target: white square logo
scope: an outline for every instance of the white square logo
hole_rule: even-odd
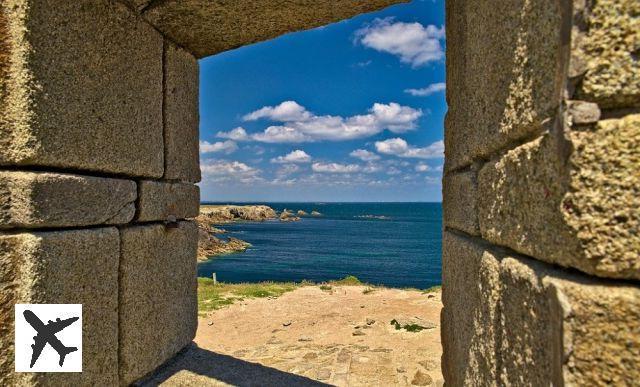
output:
[[[15,304],[15,372],[82,372],[82,304]]]

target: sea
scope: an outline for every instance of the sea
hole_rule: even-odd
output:
[[[240,222],[221,225],[228,233],[219,237],[231,236],[249,242],[252,246],[244,252],[219,256],[198,264],[198,277],[210,277],[215,272],[218,281],[228,282],[295,281],[308,280],[318,282],[340,279],[352,275],[364,282],[391,287],[407,287],[424,289],[441,284],[442,203],[233,203],[238,204],[265,204],[277,211],[287,209],[294,212],[302,210],[310,214],[314,209],[323,215],[316,217],[304,217],[298,222],[281,222],[277,220],[261,222]],[[208,202],[202,204],[229,204]]]

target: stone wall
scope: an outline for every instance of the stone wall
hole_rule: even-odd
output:
[[[502,2],[451,0],[447,2],[447,97],[449,108],[446,120],[445,145],[443,268],[442,361],[446,384],[455,386],[496,384],[513,385],[634,385],[640,378],[640,236],[640,61],[640,3],[633,0],[560,1],[524,0]]]
[[[198,58],[300,29],[314,27],[393,4],[399,0],[360,0],[277,2],[234,1],[225,3],[195,0],[184,1],[112,0],[0,0],[0,354],[0,385],[128,385],[158,367],[193,339],[197,322],[196,283],[197,228],[191,219],[198,214],[200,177],[198,139]],[[83,373],[17,374],[13,372],[14,303],[83,303]]]

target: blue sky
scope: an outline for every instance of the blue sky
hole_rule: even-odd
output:
[[[311,30],[288,34],[279,38],[219,54],[200,61],[200,154],[203,179],[200,185],[202,201],[440,201],[443,157],[443,125],[445,113],[444,2],[415,0],[411,3],[393,6],[381,11]]]

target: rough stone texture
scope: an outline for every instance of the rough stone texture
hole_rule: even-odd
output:
[[[199,194],[199,187],[193,184],[177,183],[170,183],[154,181],[141,181],[139,184],[139,212],[137,218],[138,221],[166,221],[171,216],[177,219],[192,218],[197,216],[199,212],[200,199]]]
[[[441,333],[443,349],[442,370],[446,383],[453,386],[482,385],[487,381],[497,381],[497,368],[495,349],[497,345],[496,331],[498,326],[496,305],[498,301],[499,278],[498,263],[494,257],[486,253],[482,245],[476,245],[445,230],[443,237],[442,275],[443,285],[442,299],[444,307],[441,314]]]
[[[7,234],[0,234],[0,322],[0,353],[0,385],[116,385],[118,381],[118,310],[118,265],[120,246],[119,233],[115,227],[86,230],[76,230]],[[14,303],[83,303],[83,373],[44,373],[34,374],[13,372]]]
[[[313,0],[257,2],[253,0],[224,1],[220,0],[169,0],[153,3],[144,11],[143,16],[160,31],[170,39],[191,52],[199,58],[260,41],[270,39],[289,32],[317,27],[368,12],[372,12],[393,4],[405,2],[407,0]]]
[[[162,132],[162,39],[159,33],[122,4],[104,0],[69,1],[41,0],[6,0],[0,6],[0,89],[0,165],[23,165],[67,168],[154,177],[163,176]]]
[[[191,221],[180,221],[177,228],[166,228],[161,224],[134,226],[121,229],[121,240],[122,252],[120,264],[119,307],[120,324],[119,361],[120,384],[127,385],[140,378],[157,367],[170,358],[193,339],[197,325],[196,270],[197,226]]]
[[[640,259],[637,253],[640,249],[640,214],[637,210],[640,206],[640,137],[640,115],[632,115],[624,118],[599,121],[594,130],[567,130],[566,137],[550,134],[512,150],[498,160],[487,163],[479,173],[478,200],[481,233],[485,239],[545,261],[576,268],[595,275],[616,278],[640,278]]]
[[[449,109],[445,122],[446,171],[470,164],[475,159],[482,159],[512,143],[531,137],[551,125],[560,105],[568,56],[569,35],[565,30],[571,18],[568,2],[533,0],[503,1],[498,7],[494,1],[472,1],[452,0],[447,2],[447,48],[455,50],[447,54],[447,84],[456,86],[447,88],[447,98]]]
[[[140,12],[147,6],[151,3],[152,0],[118,0],[120,1],[128,6],[132,9],[137,12]]]
[[[640,290],[637,286],[621,285],[602,280],[597,281],[582,275],[571,274],[531,260],[514,256],[478,241],[445,232],[443,243],[443,299],[444,307],[442,316],[443,368],[445,380],[452,385],[481,385],[498,380],[504,385],[605,385],[632,385],[639,379],[640,372],[636,366],[640,351]],[[490,359],[491,367],[479,367],[477,358]]]
[[[70,174],[43,172],[0,171],[0,229],[5,228],[70,227],[104,224],[119,224],[126,223],[133,219],[135,211],[136,187],[135,182],[127,180],[95,177]]]
[[[465,172],[445,175],[443,181],[443,219],[445,227],[449,227],[463,231],[472,235],[480,235],[479,231],[477,207],[477,199],[476,178],[474,170]]]
[[[599,0],[590,2],[583,10],[584,25],[578,25],[582,31],[573,31],[574,49],[572,55],[572,61],[578,62],[583,71],[578,72],[582,77],[576,93],[579,99],[596,102],[602,108],[613,108],[636,107],[640,106],[640,61],[638,57],[640,49],[640,3],[636,0]]]
[[[198,107],[199,91],[199,83],[198,62],[191,54],[169,42],[165,40],[164,49],[164,76],[165,82],[164,111],[165,179],[175,179],[188,182],[197,182],[201,179],[199,164],[199,112]]]
[[[596,123],[600,119],[601,115],[601,111],[596,103],[581,101],[568,101],[567,106],[569,116],[571,124],[591,124]]]

